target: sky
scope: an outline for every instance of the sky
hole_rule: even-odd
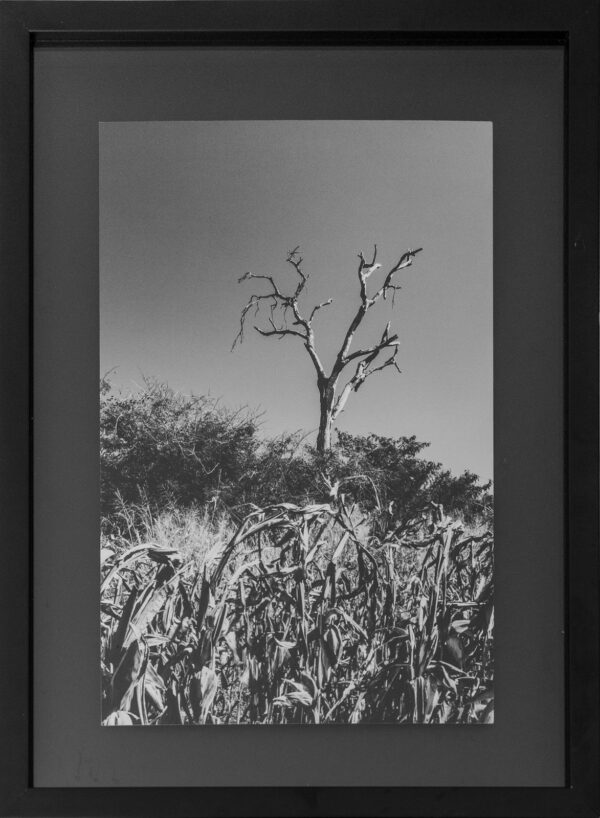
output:
[[[251,327],[268,323],[250,316],[244,343],[231,350],[241,310],[252,292],[266,292],[266,282],[237,280],[246,272],[273,275],[283,290],[296,287],[295,271],[285,262],[287,252],[298,245],[310,278],[301,305],[306,310],[331,297],[334,302],[314,317],[316,346],[326,367],[331,364],[359,301],[358,252],[370,257],[375,243],[382,269],[368,281],[374,290],[405,249],[423,247],[412,266],[394,277],[403,290],[371,309],[356,339],[357,348],[378,340],[388,320],[401,341],[397,360],[401,374],[390,368],[369,378],[338,419],[338,428],[357,434],[412,435],[431,444],[424,454],[458,473],[468,468],[487,480],[493,476],[492,261],[492,124],[483,122],[321,121],[118,122],[100,123],[100,375],[110,371],[114,385],[134,390],[144,376],[155,377],[186,394],[210,394],[232,408],[246,405],[262,412],[261,429],[266,436],[299,429],[317,433],[318,397],[313,367],[299,338],[263,338]]]

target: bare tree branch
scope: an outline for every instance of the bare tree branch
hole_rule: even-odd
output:
[[[278,288],[275,282],[273,277],[268,275],[262,274],[254,274],[248,271],[242,276],[238,279],[238,283],[241,283],[246,280],[251,279],[263,279],[268,281],[271,283],[273,291],[273,295],[280,298],[284,297]]]
[[[395,273],[412,265],[413,258],[420,252],[423,250],[420,248],[414,250],[409,249],[402,255],[397,264],[392,267],[388,273],[381,288],[370,299],[373,305],[383,294],[385,300],[388,291],[399,289],[401,288],[393,284],[393,277]]]
[[[286,261],[294,267],[300,279],[295,292],[294,296],[296,299],[300,295],[307,283],[309,276],[302,271],[301,266],[303,262],[303,258],[298,255],[299,245],[295,249],[289,252]]]
[[[305,291],[310,275],[304,272],[298,246],[287,254],[286,262],[293,267],[298,277],[296,286],[292,293],[282,291],[272,275],[246,273],[238,280],[242,282],[251,279],[266,281],[269,285],[268,292],[253,293],[240,313],[240,327],[231,349],[243,341],[246,319],[253,308],[255,317],[259,315],[263,304],[268,307],[269,313],[267,317],[269,328],[256,326],[255,330],[264,337],[276,337],[280,340],[288,336],[300,337],[316,369],[321,413],[317,449],[325,452],[330,446],[332,423],[343,410],[350,394],[357,391],[370,376],[392,366],[400,372],[396,362],[400,343],[397,334],[390,334],[390,323],[388,322],[378,342],[370,346],[350,351],[357,330],[371,307],[391,292],[393,297],[400,287],[394,280],[395,273],[412,265],[413,258],[423,249],[407,250],[387,272],[380,287],[370,296],[368,290],[368,279],[383,266],[377,262],[377,245],[374,245],[372,258],[368,261],[361,251],[358,255],[358,272],[360,303],[347,329],[330,372],[326,374],[316,349],[313,320],[318,311],[333,303],[331,298],[315,305],[306,318],[299,306],[299,298]],[[354,372],[341,391],[337,391],[339,379],[345,368],[353,363],[357,364]],[[391,353],[382,363],[376,365],[387,349]]]
[[[360,294],[361,302],[355,315],[348,328],[334,365],[333,372],[339,375],[349,362],[361,356],[362,353],[350,355],[349,351],[356,332],[363,320],[368,310],[378,301],[381,296],[386,297],[388,291],[394,291],[401,288],[393,283],[393,277],[396,272],[411,265],[413,258],[423,249],[408,250],[402,255],[397,263],[389,270],[382,285],[373,296],[369,297],[367,289],[367,281],[370,275],[382,266],[376,263],[377,253],[377,245],[374,245],[374,251],[371,261],[366,261],[362,252],[358,254],[359,260],[358,275],[360,286]]]
[[[270,315],[269,322],[271,329],[266,329],[255,326],[255,330],[265,337],[275,336],[281,339],[286,336],[295,336],[301,338],[317,372],[319,380],[325,379],[325,372],[316,350],[314,334],[311,322],[316,312],[331,302],[331,299],[315,306],[312,310],[309,319],[303,317],[297,301],[306,286],[309,276],[302,269],[303,260],[298,254],[299,246],[288,253],[286,260],[296,271],[299,281],[293,293],[289,294],[282,292],[276,283],[273,276],[247,272],[238,281],[242,282],[251,279],[266,280],[270,285],[271,291],[267,293],[253,293],[241,311],[239,332],[233,342],[232,351],[238,343],[243,342],[246,319],[249,311],[254,307],[255,317],[259,314],[261,302],[270,302]],[[293,316],[293,326],[303,327],[304,333],[287,325],[287,314],[290,309]],[[283,325],[277,326],[275,322],[275,314],[278,309]]]
[[[321,309],[331,304],[333,300],[334,299],[330,298],[329,299],[321,303],[316,305],[312,310],[309,318],[309,322],[311,322],[316,312]]]
[[[265,337],[276,336],[282,337],[286,335],[291,335],[299,337],[306,341],[306,336],[302,333],[292,329],[288,328],[279,328],[274,325],[272,330],[264,330],[256,326],[254,328],[259,334]]]
[[[367,309],[368,300],[366,285],[366,281],[372,273],[381,268],[381,264],[376,263],[377,253],[377,246],[375,243],[374,248],[373,256],[370,262],[366,261],[361,250],[358,255],[359,259],[358,278],[359,276],[361,300]]]
[[[394,366],[400,374],[396,361],[399,348],[399,343],[396,336],[388,337],[389,331],[389,322],[380,341],[369,351],[361,350],[358,354],[367,356],[358,363],[354,374],[346,384],[336,400],[333,410],[334,421],[343,410],[350,394],[357,391],[364,383],[368,377],[390,366]],[[375,362],[382,350],[387,348],[393,348],[392,354],[379,366],[371,368],[371,364]]]
[[[369,356],[374,353],[378,353],[384,349],[399,346],[398,334],[389,335],[390,326],[390,322],[388,322],[379,342],[371,347],[364,349],[360,349],[348,355],[345,360],[345,364],[364,356]]]

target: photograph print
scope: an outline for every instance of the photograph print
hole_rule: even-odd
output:
[[[492,123],[482,122],[392,121],[233,121],[100,123],[100,518],[101,718],[105,726],[159,725],[494,724],[493,347]]]

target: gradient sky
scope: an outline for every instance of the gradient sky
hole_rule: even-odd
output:
[[[368,258],[375,242],[385,271],[407,248],[424,247],[412,267],[396,275],[402,291],[373,308],[356,341],[362,346],[376,340],[389,319],[401,342],[398,360],[402,375],[391,369],[374,375],[348,402],[337,426],[357,434],[412,435],[432,444],[426,453],[457,473],[467,468],[488,479],[493,475],[492,264],[492,124],[480,122],[335,121],[105,122],[100,124],[100,244],[101,374],[115,367],[113,382],[132,389],[144,374],[157,377],[181,392],[213,395],[232,408],[245,404],[263,410],[264,434],[318,427],[318,399],[312,365],[299,338],[264,339],[249,326],[245,342],[230,353],[242,306],[261,282],[236,282],[248,270],[275,275],[283,289],[295,286],[294,272],[285,262],[286,252],[299,244],[310,276],[305,307],[332,297],[333,305],[320,311],[314,322],[318,349],[325,364],[331,363],[358,303],[357,254],[361,249]]]

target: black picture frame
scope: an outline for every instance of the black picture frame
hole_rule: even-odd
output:
[[[598,416],[599,32],[598,0],[550,0],[515,4],[480,0],[405,0],[359,0],[350,4],[342,0],[236,0],[172,2],[60,2],[5,0],[0,5],[0,158],[3,183],[0,234],[2,287],[0,301],[0,369],[5,387],[1,417],[1,528],[5,553],[0,579],[0,602],[4,630],[0,709],[3,752],[0,773],[0,815],[348,815],[449,816],[595,816],[600,815],[598,475]],[[565,390],[566,634],[567,786],[552,788],[178,788],[175,794],[170,788],[36,788],[32,786],[32,601],[33,545],[31,527],[32,419],[32,55],[34,46],[55,43],[91,46],[99,44],[315,44],[336,46],[341,44],[532,45],[563,44],[566,57],[565,142]]]

